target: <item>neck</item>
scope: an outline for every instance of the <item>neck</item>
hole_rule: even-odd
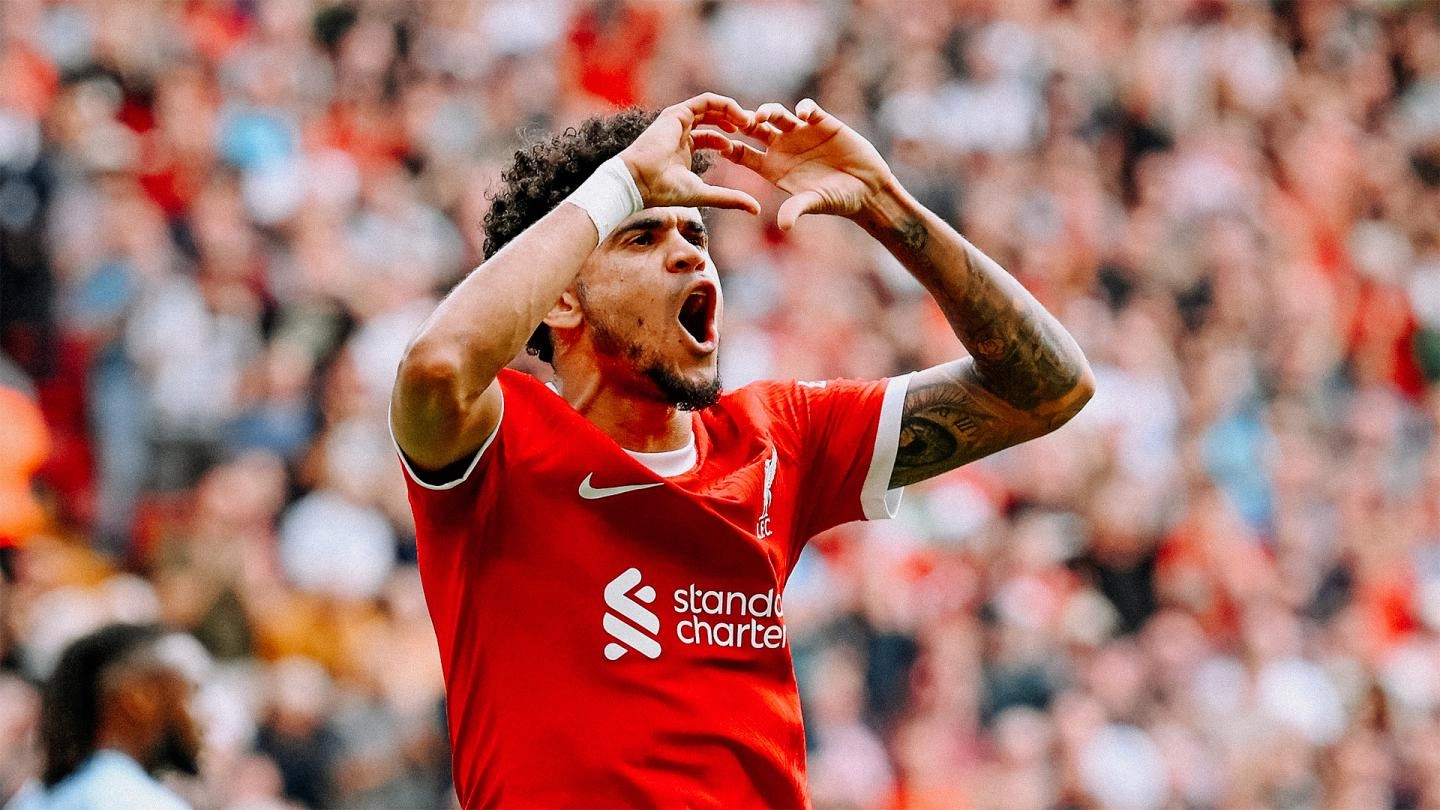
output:
[[[103,729],[97,740],[96,751],[111,750],[124,754],[145,768],[144,757],[147,746],[142,734],[133,729],[109,727]]]
[[[579,369],[557,367],[556,384],[563,398],[583,416],[625,449],[640,452],[660,452],[682,448],[692,440],[691,415],[666,402],[641,396],[603,378],[596,368]]]

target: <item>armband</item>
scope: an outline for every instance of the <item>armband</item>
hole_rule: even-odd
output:
[[[595,225],[600,243],[624,220],[644,207],[640,192],[628,168],[618,155],[604,162],[595,172],[565,199],[585,211]]]

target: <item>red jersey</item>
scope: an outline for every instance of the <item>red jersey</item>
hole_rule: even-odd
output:
[[[854,519],[892,517],[901,492],[888,491],[907,377],[870,382],[756,383],[725,394],[717,405],[692,415],[695,463],[683,474],[662,478],[583,417],[555,392],[528,375],[505,369],[499,376],[504,402],[500,425],[459,480],[440,486],[423,483],[407,468],[409,495],[416,522],[419,568],[445,671],[455,787],[463,806],[596,807],[610,806],[807,807],[804,735],[781,594],[804,544],[813,534]]]

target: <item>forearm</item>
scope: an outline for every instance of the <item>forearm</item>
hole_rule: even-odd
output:
[[[973,376],[984,389],[1011,407],[1026,412],[1079,409],[1093,387],[1090,369],[1077,344],[1064,328],[1015,278],[912,197],[893,180],[853,218],[865,230],[884,245],[933,296],[959,339],[973,357]]]
[[[418,332],[407,353],[407,360],[444,363],[453,366],[462,386],[478,391],[487,387],[499,371],[525,346],[527,340],[572,280],[597,243],[597,231],[588,214],[577,206],[561,203],[472,272],[453,289]]]
[[[563,202],[462,280],[425,323],[402,357],[392,398],[391,423],[397,441],[411,460],[428,469],[439,469],[478,447],[498,423],[502,406],[500,393],[494,382],[499,370],[515,356],[577,273],[597,241],[597,228],[584,210]]]

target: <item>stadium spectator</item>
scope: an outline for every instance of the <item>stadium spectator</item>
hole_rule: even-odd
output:
[[[191,777],[199,774],[201,732],[189,704],[208,660],[202,648],[190,638],[154,625],[108,625],[73,642],[64,652],[45,685],[40,711],[39,741],[43,751],[41,785],[17,798],[16,809],[142,807],[171,810],[191,807],[182,797],[152,778],[159,771],[174,771]]]

